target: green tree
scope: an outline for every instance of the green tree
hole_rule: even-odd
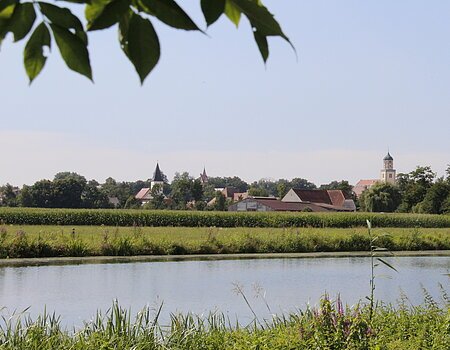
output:
[[[130,196],[129,196],[125,202],[124,206],[122,206],[126,209],[137,209],[141,208],[141,203],[138,199],[134,198],[136,197],[132,195]]]
[[[401,195],[397,187],[392,185],[388,183],[381,182],[375,184],[369,189],[363,192],[364,209],[370,212],[394,212],[400,204],[401,200]]]
[[[450,194],[450,184],[442,178],[439,179],[428,189],[422,202],[419,203],[417,207],[417,211],[421,213],[438,214],[442,214],[447,210],[446,205],[446,201]]]
[[[209,177],[207,186],[213,188],[211,189],[217,188],[234,187],[238,189],[241,193],[247,191],[249,187],[248,183],[244,181],[240,178],[236,176],[232,177]],[[213,196],[214,198],[214,192],[213,194],[212,198]]]
[[[4,186],[0,188],[0,205],[5,206],[11,207],[15,207],[18,205],[18,201],[17,194],[13,186],[8,183]]]
[[[24,185],[21,190],[18,196],[17,201],[19,206],[24,207],[33,207],[33,199],[30,186]]]
[[[265,189],[260,187],[256,184],[252,184],[248,191],[248,194],[251,196],[261,197],[265,197],[269,196],[269,192]]]
[[[164,201],[165,197],[163,193],[163,188],[160,187],[160,185],[154,185],[151,191],[151,195],[152,197],[146,208],[153,209],[164,209],[166,206]]]
[[[117,197],[120,203],[120,207],[124,207],[126,203],[130,196],[135,196],[138,191],[137,189],[135,190],[132,189],[132,185],[130,183],[122,182],[118,182],[110,177],[105,180],[105,183],[101,185],[101,191],[108,197]]]
[[[173,201],[173,205],[175,209],[185,209],[187,203],[194,199],[192,194],[192,190],[194,179],[186,172],[180,173],[176,173],[173,180],[171,184],[171,191],[170,196]]]
[[[54,199],[53,206],[60,208],[82,208],[82,195],[85,190],[86,184],[86,180],[70,176],[65,178],[59,178],[54,181],[53,180]]]
[[[71,0],[49,1],[1,0],[0,5],[0,43],[8,33],[13,33],[14,43],[28,37],[24,50],[24,64],[26,72],[31,82],[40,74],[48,58],[44,54],[44,48],[50,49],[55,43],[68,68],[83,75],[92,80],[92,74],[88,46],[88,33],[112,27],[118,28],[119,46],[134,66],[142,83],[160,60],[160,45],[158,36],[152,24],[154,20],[158,20],[173,28],[191,31],[204,32],[174,0]],[[274,17],[263,5],[261,0],[200,0],[201,7],[207,26],[213,25],[224,13],[231,22],[238,26],[242,15],[248,18],[257,45],[264,61],[268,60],[269,52],[267,37],[277,36],[289,41]],[[62,2],[70,3],[72,6],[81,5],[85,6],[85,27],[79,18],[68,9],[60,6]]]
[[[111,206],[108,199],[107,195],[100,190],[98,182],[94,180],[90,180],[85,186],[81,196],[82,206],[84,208],[110,208]]]
[[[227,209],[227,202],[225,197],[221,192],[217,191],[216,193],[214,206],[214,210],[221,211],[226,211]]]
[[[277,195],[279,198],[283,198],[287,193],[289,190],[289,182],[288,180],[280,179],[277,184]]]
[[[52,181],[48,180],[41,180],[36,182],[36,183],[29,187],[29,192],[28,205],[25,206],[48,208],[56,207],[55,198],[55,189]]]
[[[399,208],[399,211],[404,212],[418,211],[420,209],[416,206],[423,201],[428,190],[432,185],[436,175],[429,166],[421,167],[423,166],[419,166],[414,170],[407,174],[400,174],[397,180],[397,184],[400,190],[402,197],[402,202]]]
[[[318,187],[313,183],[312,183],[305,179],[301,178],[295,178],[290,181],[290,186],[291,188],[302,189],[315,189]]]
[[[278,193],[277,188],[277,184],[276,182],[269,179],[260,179],[259,181],[255,182],[252,183],[248,191],[250,195],[257,196],[276,196]],[[256,194],[259,193],[261,194]]]
[[[197,201],[201,201],[203,197],[203,187],[201,182],[199,179],[195,179],[192,183],[191,185],[191,189],[192,199],[197,202]]]
[[[340,180],[342,181],[333,181],[328,184],[322,184],[319,188],[319,189],[330,190],[339,190],[343,191],[346,197],[349,198],[356,199],[356,197],[353,192],[353,186],[350,185],[348,181],[344,180]]]

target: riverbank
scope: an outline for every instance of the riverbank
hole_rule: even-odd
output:
[[[35,225],[31,226],[3,225],[0,229],[0,258],[23,258],[83,257],[94,256],[142,256],[152,255],[156,256],[187,255],[297,253],[342,252],[369,251],[370,241],[366,228],[246,228],[131,227],[83,226],[47,226]],[[379,237],[376,245],[393,251],[450,250],[450,228],[374,228],[372,234]]]
[[[191,255],[163,255],[131,256],[102,256],[80,257],[64,257],[42,258],[26,258],[0,259],[0,267],[48,266],[69,265],[94,264],[106,264],[123,263],[146,262],[197,261],[203,261],[207,260],[212,261],[222,260],[257,259],[307,259],[330,258],[369,257],[370,253],[366,251],[360,251],[356,252],[325,252],[303,253],[289,253],[243,254],[213,254]],[[376,256],[405,257],[450,257],[450,250],[438,250],[436,251],[397,251],[393,253],[387,253],[379,252]]]
[[[205,317],[190,315],[173,315],[169,325],[162,326],[158,321],[158,311],[146,308],[135,316],[115,303],[104,317],[100,312],[93,320],[84,323],[84,327],[76,332],[68,331],[61,326],[60,318],[46,314],[42,315],[35,321],[12,318],[4,318],[0,325],[0,348],[5,350],[20,349],[51,350],[56,349],[86,350],[109,349],[123,350],[128,349],[198,349],[232,349],[237,350],[260,349],[274,350],[279,349],[393,349],[397,350],[422,349],[447,350],[450,341],[448,304],[441,305],[432,300],[426,300],[422,306],[410,307],[404,302],[395,307],[381,304],[373,309],[368,305],[345,306],[338,300],[334,302],[325,297],[318,308],[307,309],[298,313],[276,316],[269,320],[256,319],[247,326],[241,326],[237,323],[232,325],[225,314],[212,313]]]

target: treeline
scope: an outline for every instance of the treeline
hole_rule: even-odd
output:
[[[363,192],[359,199],[360,210],[372,212],[394,212],[407,213],[409,212],[418,213],[439,214],[450,213],[450,165],[446,171],[446,176],[438,178],[429,166],[419,167],[409,173],[402,173],[398,174],[396,184],[392,185],[385,183],[377,183],[369,189]]]
[[[414,171],[399,174],[395,185],[380,182],[368,189],[357,199],[350,184],[344,180],[318,186],[308,180],[300,178],[272,180],[266,179],[248,183],[238,177],[210,177],[207,183],[203,183],[186,172],[176,173],[171,183],[163,173],[164,184],[162,190],[155,188],[151,199],[144,206],[134,197],[141,189],[151,187],[151,180],[128,182],[119,182],[110,177],[101,184],[95,180],[87,181],[84,176],[71,172],[63,172],[56,174],[53,180],[41,180],[29,186],[25,184],[21,190],[8,184],[0,188],[0,206],[18,207],[65,208],[84,208],[88,209],[105,208],[114,208],[137,209],[137,208],[183,210],[187,209],[202,210],[226,210],[232,199],[224,196],[217,188],[233,187],[239,193],[247,192],[251,196],[272,196],[282,198],[290,188],[311,189],[339,189],[355,200],[358,209],[362,211],[375,212],[429,213],[434,214],[450,213],[450,165],[446,172],[446,176],[438,178],[429,166],[419,166]]]
[[[140,190],[143,187],[150,185],[149,181],[123,182],[117,182],[111,178],[106,179],[105,183],[101,184],[95,180],[87,181],[85,177],[76,173],[70,172],[62,172],[55,175],[52,181],[46,179],[35,182],[33,185],[25,185],[20,189],[9,184],[0,188],[0,205],[12,207],[31,207],[54,208],[104,208],[123,207],[128,197]]]
[[[73,172],[62,172],[55,175],[54,180],[41,180],[31,185],[25,185],[20,189],[9,184],[0,187],[0,206],[15,207],[68,208],[84,208],[88,209],[105,208],[121,208],[132,209],[141,208],[141,202],[134,197],[143,188],[151,188],[151,180],[128,182],[119,182],[110,177],[103,183],[93,180],[87,181],[85,177]],[[169,182],[163,173],[164,184],[161,193],[158,188],[152,195],[152,199],[143,207],[149,209],[169,209],[182,210],[186,209],[207,210],[226,210],[230,200],[215,189],[219,188],[232,187],[241,193],[247,192],[253,196],[266,196],[283,197],[290,188],[316,189],[318,187],[313,183],[301,178],[272,180],[263,179],[249,184],[237,176],[231,177],[210,177],[206,185],[186,172],[175,174],[173,181]],[[353,187],[346,181],[334,181],[329,184],[323,185],[319,188],[334,189],[341,189],[351,195]],[[213,204],[209,203],[215,198]]]

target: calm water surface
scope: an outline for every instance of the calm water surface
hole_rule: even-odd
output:
[[[33,316],[42,312],[44,307],[61,315],[63,325],[81,325],[83,320],[89,320],[98,309],[107,310],[116,298],[122,306],[136,312],[146,305],[156,308],[163,302],[163,320],[167,321],[171,312],[191,312],[203,314],[216,310],[226,313],[232,319],[238,318],[244,322],[251,319],[251,314],[242,297],[234,292],[236,282],[242,287],[259,317],[271,317],[261,296],[263,293],[272,313],[280,313],[304,309],[307,303],[315,304],[326,291],[332,296],[340,292],[344,301],[352,305],[369,294],[370,262],[369,258],[355,258],[271,259],[122,263],[79,265],[16,267],[0,267],[0,307],[5,307],[4,313],[31,307],[28,312]],[[377,274],[389,277],[379,276],[376,283],[376,297],[386,302],[395,302],[403,291],[414,305],[423,302],[422,285],[436,298],[440,298],[439,282],[449,292],[450,280],[446,274],[450,272],[450,257],[399,257],[386,259],[398,269],[399,274],[381,266],[377,268]]]

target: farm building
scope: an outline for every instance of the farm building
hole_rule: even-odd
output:
[[[317,212],[340,211],[356,211],[356,206],[352,199],[346,198],[345,194],[340,190],[313,190],[291,189],[281,200],[271,197],[249,197],[237,203],[230,205],[228,211],[258,211],[262,212],[271,211],[310,211]]]

